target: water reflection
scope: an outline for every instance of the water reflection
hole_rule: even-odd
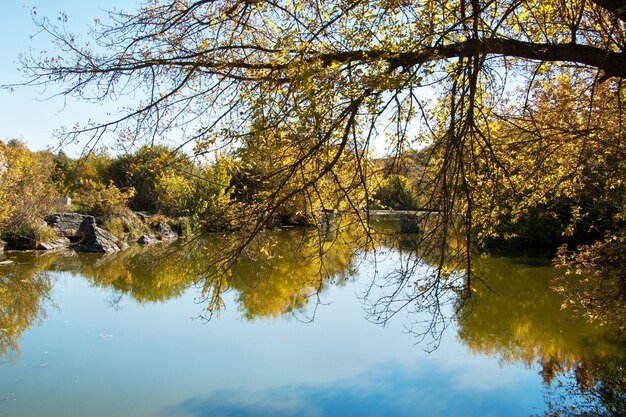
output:
[[[309,299],[318,297],[329,283],[338,287],[354,277],[355,248],[344,238],[319,240],[316,232],[293,231],[289,232],[268,233],[258,238],[240,258],[239,263],[228,273],[228,285],[238,292],[239,307],[246,319],[253,319],[257,317],[276,317],[280,315],[304,309]]]
[[[0,256],[0,356],[17,352],[20,337],[25,330],[41,321],[45,318],[44,301],[49,300],[52,287],[52,281],[46,272],[54,258],[47,256],[37,256],[35,262],[28,262],[29,256],[20,256],[20,254]]]
[[[341,380],[331,384],[307,385],[288,385],[269,390],[250,392],[225,390],[216,392],[208,396],[190,398],[166,410],[166,416],[187,417],[257,417],[261,416],[294,417],[353,417],[372,416],[401,417],[421,415],[442,417],[446,416],[483,417],[486,409],[492,414],[505,416],[524,416],[524,412],[534,400],[531,394],[507,389],[483,391],[474,387],[458,387],[455,371],[442,369],[436,365],[429,365],[417,368],[409,368],[396,363],[388,363],[349,379]]]
[[[520,363],[530,368],[538,364],[541,377],[547,389],[548,415],[582,415],[583,411],[596,415],[622,416],[626,414],[626,374],[624,370],[626,359],[625,341],[608,328],[593,325],[579,318],[572,317],[569,312],[561,308],[562,298],[551,289],[551,283],[558,273],[551,266],[500,258],[482,258],[475,261],[474,266],[481,281],[471,299],[465,301],[459,306],[458,323],[458,338],[474,352],[498,358],[501,363]]]
[[[399,235],[386,223],[377,234],[366,236],[348,230],[330,239],[313,231],[294,230],[262,233],[239,255],[237,264],[219,274],[209,274],[219,263],[223,249],[233,237],[212,235],[174,244],[131,249],[111,255],[64,253],[42,255],[28,254],[4,254],[2,260],[12,262],[1,264],[0,306],[2,315],[0,339],[0,353],[16,351],[21,333],[45,316],[44,306],[48,304],[53,282],[50,271],[70,272],[89,281],[91,285],[112,290],[114,303],[129,299],[141,304],[163,302],[181,296],[190,286],[197,286],[209,314],[223,307],[225,291],[231,292],[243,319],[253,320],[297,313],[299,317],[311,317],[319,296],[332,286],[346,285],[367,269],[374,280],[365,297],[366,311],[374,321],[386,321],[402,309],[424,313],[432,325],[437,314],[444,326],[456,319],[459,340],[474,353],[497,358],[502,364],[515,363],[540,370],[540,377],[546,387],[546,400],[550,415],[570,415],[572,409],[587,411],[593,415],[625,415],[624,367],[626,356],[623,340],[607,329],[574,319],[561,309],[561,298],[549,288],[556,272],[550,265],[538,265],[502,258],[480,258],[473,263],[480,281],[474,281],[472,298],[462,297],[457,276],[449,268],[436,276],[420,255],[418,240],[406,235]],[[376,375],[368,389],[351,380],[334,387],[284,387],[283,392],[294,394],[283,398],[286,403],[298,403],[296,407],[277,409],[266,400],[235,405],[246,408],[253,415],[309,415],[303,410],[315,410],[332,416],[324,401],[345,406],[345,413],[362,410],[369,398],[376,398],[369,408],[385,407],[388,415],[407,415],[412,410],[383,402],[385,397],[416,396],[411,384],[424,384],[424,374],[414,376],[398,371],[386,382],[382,375]],[[226,415],[247,415],[243,408],[232,414],[235,401],[225,394],[219,402],[214,397],[190,399],[177,407],[176,411],[190,416]],[[395,267],[376,276],[376,264],[384,258]],[[446,290],[453,308],[447,309],[442,303],[442,290]],[[307,398],[319,398],[316,409]],[[500,400],[495,396],[487,400],[493,403]],[[274,398],[277,393],[264,393]],[[392,387],[388,392],[380,387]],[[436,398],[424,398],[433,403]]]
[[[316,231],[306,230],[261,233],[239,256],[237,264],[216,274],[215,269],[224,250],[236,238],[228,235],[206,235],[187,242],[177,242],[171,245],[155,245],[147,248],[135,247],[110,255],[68,252],[49,253],[42,256],[34,253],[14,253],[10,255],[21,260],[1,265],[4,275],[0,295],[5,296],[7,306],[27,305],[31,297],[34,302],[51,289],[50,278],[42,272],[68,272],[87,280],[95,286],[112,290],[119,301],[124,295],[139,303],[163,302],[178,297],[192,285],[202,288],[203,307],[212,312],[221,308],[224,291],[231,290],[238,294],[239,309],[246,319],[273,317],[304,309],[309,299],[321,293],[327,285],[341,286],[354,276],[359,243],[347,234],[333,240],[320,240]],[[6,315],[16,313],[7,307]],[[28,281],[30,285],[21,285]],[[27,294],[30,298],[19,295]]]
[[[74,271],[86,277],[96,285],[111,288],[118,294],[128,295],[138,302],[149,302],[162,301],[179,296],[192,285],[202,288],[201,301],[205,310],[211,314],[223,307],[223,297],[225,290],[237,292],[238,307],[245,319],[276,317],[282,314],[304,310],[309,299],[319,295],[328,284],[340,285],[354,276],[355,245],[344,238],[338,238],[331,241],[320,241],[316,232],[303,230],[261,233],[238,257],[237,263],[228,268],[218,270],[224,249],[235,237],[227,235],[206,235],[189,242],[180,242],[174,245],[150,247],[146,250],[138,248],[105,257],[96,258],[88,254],[78,254],[79,265]]]

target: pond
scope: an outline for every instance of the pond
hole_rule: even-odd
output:
[[[475,260],[481,279],[469,300],[452,291],[436,305],[418,306],[410,291],[427,292],[419,283],[419,274],[426,274],[425,264],[412,256],[406,239],[395,243],[381,239],[372,250],[355,250],[355,243],[319,242],[314,231],[268,232],[243,255],[233,271],[207,278],[207,260],[221,249],[227,237],[214,235],[145,249],[133,248],[115,255],[11,253],[0,254],[0,354],[0,417],[158,416],[185,417],[238,416],[528,416],[599,410],[609,416],[612,407],[623,407],[625,345],[608,330],[574,318],[561,308],[562,299],[550,289],[556,272],[546,261],[482,257]]]

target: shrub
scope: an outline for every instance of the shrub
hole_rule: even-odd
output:
[[[132,187],[123,192],[111,182],[107,185],[89,179],[81,181],[81,186],[80,193],[76,202],[84,213],[100,216],[122,215],[129,212],[128,206],[128,202],[135,192]]]
[[[108,217],[102,223],[100,227],[108,231],[121,240],[128,238],[129,241],[133,242],[137,240],[143,233],[150,232],[149,227],[142,222],[136,215],[130,213],[122,216]]]
[[[191,213],[200,220],[201,226],[204,230],[210,231],[227,230],[237,227],[235,223],[237,205],[231,199],[231,192],[230,187],[232,180],[231,168],[232,162],[229,158],[220,155],[213,164],[209,166],[203,166],[198,169],[195,184],[195,191],[193,199],[194,204],[191,209]]]
[[[42,218],[56,209],[58,196],[55,185],[51,178],[52,166],[50,155],[46,153],[36,152],[30,152],[21,142],[11,141],[8,145],[0,141],[0,234],[9,235],[14,235],[24,228],[28,228]]]
[[[163,174],[157,178],[154,191],[157,209],[164,214],[169,215],[185,215],[190,214],[190,209],[192,204],[191,200],[194,196],[194,189],[193,182],[184,176],[176,173],[169,172]]]
[[[107,174],[112,161],[110,157],[104,153],[90,153],[77,159],[69,158],[64,152],[60,152],[51,158],[53,165],[52,179],[54,180],[62,194],[74,198],[80,191],[82,187],[82,182],[89,180],[96,182],[107,183],[109,179]]]
[[[171,172],[184,175],[190,169],[192,165],[185,155],[172,149],[159,145],[154,146],[145,146],[137,149],[134,153],[120,156],[111,162],[107,169],[107,177],[118,187],[124,189],[132,187],[136,192],[129,201],[130,208],[137,211],[154,211],[158,209],[156,193],[156,188],[159,178]]]
[[[393,174],[383,180],[373,196],[376,201],[376,205],[381,208],[387,208],[399,210],[413,210],[418,208],[418,206],[415,192],[411,186],[407,177],[397,174]]]
[[[170,224],[172,228],[180,237],[185,238],[190,236],[193,232],[194,227],[192,219],[188,217],[180,217],[175,220],[171,221]]]

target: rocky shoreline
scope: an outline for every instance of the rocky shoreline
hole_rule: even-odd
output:
[[[179,238],[180,230],[175,231],[163,216],[149,216],[139,213],[131,213],[117,219],[123,226],[124,232],[122,236],[114,234],[101,226],[107,223],[111,224],[111,218],[98,217],[77,213],[57,213],[49,215],[44,218],[45,222],[56,234],[56,239],[42,242],[33,242],[27,239],[16,238],[5,242],[0,240],[0,250],[39,250],[43,251],[60,250],[69,250],[100,253],[113,253],[127,248],[134,243],[145,246],[163,242],[169,242]]]

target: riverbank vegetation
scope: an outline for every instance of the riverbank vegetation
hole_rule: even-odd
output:
[[[45,216],[60,211],[72,211],[99,217],[107,230],[115,234],[121,229],[133,228],[127,219],[131,212],[149,213],[183,221],[190,228],[207,232],[240,230],[253,214],[268,206],[268,200],[282,199],[282,204],[267,217],[266,226],[316,226],[320,211],[357,211],[368,209],[417,210],[417,193],[406,169],[397,168],[395,159],[373,159],[366,161],[372,184],[366,191],[359,189],[344,195],[339,188],[359,187],[354,177],[354,161],[346,157],[342,177],[338,179],[330,175],[316,187],[315,194],[306,196],[291,192],[298,184],[280,176],[288,157],[286,151],[275,157],[266,154],[264,145],[251,144],[232,153],[215,154],[209,159],[202,160],[165,146],[143,146],[133,152],[114,156],[104,152],[72,158],[63,152],[31,151],[20,141],[12,140],[5,143],[0,141],[0,156],[3,162],[1,174],[3,179],[0,220],[0,237],[10,238],[19,234],[37,240],[49,238],[49,230],[42,221]],[[317,161],[306,169],[312,170],[322,162]],[[62,204],[60,199],[69,199],[70,204]],[[272,195],[277,188],[281,190],[280,195]],[[412,159],[406,156],[404,163]]]

